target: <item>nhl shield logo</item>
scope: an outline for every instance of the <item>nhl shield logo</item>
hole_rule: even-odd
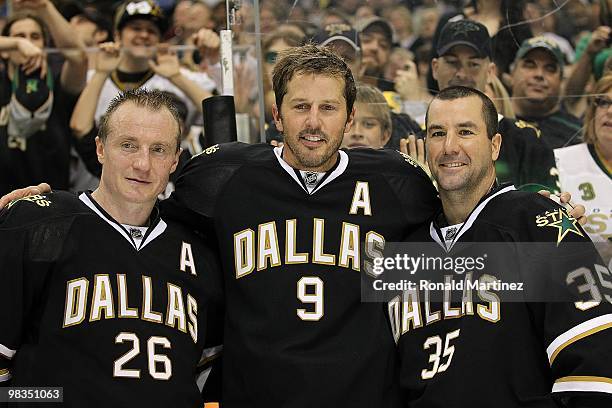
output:
[[[304,176],[304,181],[306,185],[310,187],[314,187],[316,185],[318,178],[318,177],[317,173],[313,172],[306,172]]]

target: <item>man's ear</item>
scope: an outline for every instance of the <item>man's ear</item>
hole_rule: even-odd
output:
[[[492,147],[492,161],[496,161],[498,159],[501,147],[502,142],[502,138],[501,134],[497,133],[492,137],[491,141]]]
[[[494,62],[490,62],[487,68],[487,83],[490,83],[493,76],[497,76],[498,71],[497,68],[496,64]]]
[[[282,117],[280,112],[275,103],[272,106],[272,113],[275,124],[276,127],[278,131],[282,133],[284,130],[282,122]]]
[[[438,62],[439,64],[438,58],[433,58],[431,62],[432,77],[437,81],[437,74]]]
[[[352,110],[349,115],[348,115],[346,124],[345,125],[344,132],[345,134],[349,132],[353,126],[356,109],[356,108],[357,107],[353,106]]]
[[[386,129],[383,133],[382,138],[382,147],[384,147],[388,142],[391,136],[391,131],[387,130]]]
[[[183,149],[179,147],[179,148],[175,154],[174,160],[170,170],[170,174],[174,173],[178,165],[180,158],[181,152],[182,154]]]
[[[96,148],[96,152],[99,163],[103,165],[104,163],[104,158],[105,154],[104,149],[104,144],[99,137],[95,137]]]

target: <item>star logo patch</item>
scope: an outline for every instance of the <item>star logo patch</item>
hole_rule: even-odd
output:
[[[553,211],[548,211],[543,215],[536,216],[536,222],[539,227],[550,227],[557,228],[557,247],[568,234],[573,233],[582,237],[584,236],[578,225],[578,221],[561,209],[557,209]]]

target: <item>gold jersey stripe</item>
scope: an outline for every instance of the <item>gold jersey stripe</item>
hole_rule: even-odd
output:
[[[555,383],[568,382],[602,382],[612,384],[612,378],[605,377],[591,376],[566,376],[568,377],[563,377],[556,380]]]
[[[550,365],[552,366],[553,363],[558,354],[565,348],[570,345],[579,340],[606,329],[612,328],[612,323],[606,323],[608,324],[601,325],[579,334],[571,338],[556,348],[550,359]]]

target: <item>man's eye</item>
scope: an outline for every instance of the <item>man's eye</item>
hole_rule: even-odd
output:
[[[121,144],[121,148],[131,150],[135,148],[135,145],[133,143],[125,142]]]
[[[431,137],[441,137],[445,136],[446,133],[442,131],[436,131],[431,133]]]
[[[299,104],[294,107],[297,110],[308,110],[309,108],[310,107],[306,104]]]
[[[330,105],[327,104],[323,105],[322,104],[321,109],[328,111],[332,111],[337,109],[336,108],[334,105]]]
[[[161,146],[157,147],[152,148],[153,152],[162,154],[166,152],[166,151],[165,147]]]
[[[475,68],[475,69],[480,67],[480,64],[476,63],[470,63],[470,68]]]
[[[545,71],[552,73],[556,73],[557,71],[557,67],[554,65],[546,65],[545,69],[547,70]]]
[[[459,131],[459,134],[462,135],[466,136],[468,135],[472,135],[475,133],[470,130],[466,129],[463,129]]]

